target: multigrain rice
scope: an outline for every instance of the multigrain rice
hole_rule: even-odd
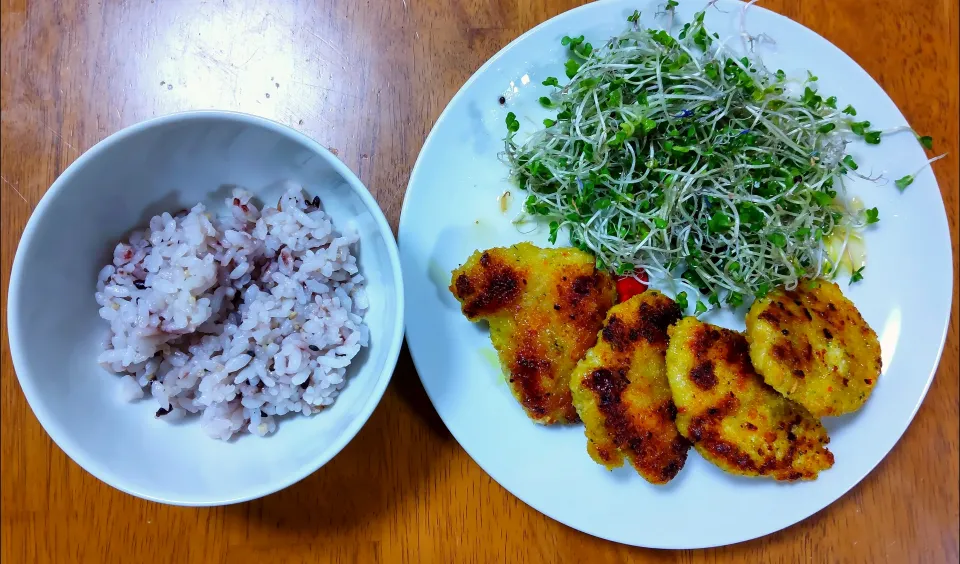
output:
[[[359,240],[355,229],[347,224],[339,234],[317,199],[305,200],[299,188],[290,188],[275,207],[257,208],[246,191],[235,189],[222,217],[213,218],[202,204],[173,216],[167,212],[152,218],[146,230],[136,232],[114,249],[113,263],[99,271],[96,298],[101,316],[111,324],[99,362],[106,368],[121,375],[120,392],[125,400],[134,401],[149,393],[158,405],[157,416],[169,421],[199,413],[202,427],[211,438],[227,439],[244,430],[263,436],[276,430],[276,417],[291,413],[312,414],[332,404],[345,384],[347,366],[369,339],[363,319],[368,303],[352,247]]]

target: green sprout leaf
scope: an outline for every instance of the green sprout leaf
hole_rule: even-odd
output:
[[[866,134],[867,128],[869,128],[871,124],[869,121],[863,121],[861,122],[852,122],[850,125],[851,131],[856,135],[862,136]]]
[[[634,265],[626,262],[622,262],[616,267],[615,271],[618,276],[623,276],[634,271],[635,269]]]
[[[865,211],[866,219],[866,223],[869,224],[877,223],[879,220],[879,215],[878,208],[874,207],[875,208],[866,209]]]
[[[895,181],[896,187],[902,192],[909,186],[914,182],[914,177],[911,175],[907,175]]]
[[[761,282],[758,286],[755,293],[756,297],[761,299],[769,293],[770,289],[770,284],[766,282]]]
[[[858,166],[854,159],[849,155],[845,155],[841,162],[849,169],[852,170],[857,170]]]
[[[508,131],[512,133],[519,131],[520,124],[513,112],[509,112],[506,116],[505,120]]]
[[[548,240],[551,244],[555,244],[556,242],[560,225],[557,221],[551,221],[549,224],[549,235]]]
[[[726,300],[725,300],[727,304],[734,308],[738,307],[743,304],[743,297],[740,293],[734,292],[727,293]]]
[[[767,234],[767,240],[777,247],[782,249],[787,247],[787,240],[785,236],[781,233],[775,233]]]
[[[814,201],[821,207],[826,207],[832,205],[834,197],[829,194],[824,192],[817,191],[813,193]]]
[[[622,102],[622,90],[618,88],[611,91],[608,96],[607,102],[608,107],[617,107],[621,106]],[[624,123],[629,123],[628,121]]]
[[[862,266],[853,273],[850,279],[849,284],[853,284],[861,281],[864,279],[863,272],[865,270],[865,266]]]
[[[708,222],[708,228],[711,233],[720,233],[728,231],[732,227],[732,223],[730,217],[722,211],[716,211],[711,217]]]

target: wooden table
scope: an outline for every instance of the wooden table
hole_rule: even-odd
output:
[[[224,508],[200,509],[168,507],[136,499],[102,484],[69,460],[48,438],[28,408],[14,376],[6,337],[2,349],[2,554],[3,563],[66,562],[424,562],[951,562],[958,562],[958,340],[956,299],[948,341],[939,373],[917,417],[891,455],[848,495],[803,523],[763,539],[712,551],[666,552],[623,547],[581,534],[536,513],[488,478],[449,435],[427,399],[405,351],[384,400],[357,438],[330,464],[293,487],[262,500]],[[369,186],[395,229],[408,176],[427,132],[449,99],[480,64],[518,34],[578,3],[573,0],[488,0],[164,1],[97,2],[2,0],[2,294],[5,301],[10,266],[24,223],[48,186],[80,153],[113,132],[147,118],[186,109],[217,108],[255,113],[288,124],[331,148]],[[819,32],[857,60],[886,89],[916,129],[936,136],[937,149],[951,154],[935,166],[950,220],[956,281],[958,201],[958,0],[768,0],[762,4]]]

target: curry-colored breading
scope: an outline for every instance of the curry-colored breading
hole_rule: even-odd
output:
[[[586,351],[595,344],[605,315],[616,299],[615,284],[608,273],[597,270],[593,256],[573,248],[542,249],[527,243],[522,243],[506,248],[495,248],[473,254],[463,266],[453,271],[450,289],[460,302],[464,315],[472,321],[489,321],[492,343],[496,350],[512,391],[532,420],[545,424],[578,422],[579,418],[572,404],[569,383],[571,373]]]
[[[780,480],[815,479],[820,471],[830,468],[834,461],[833,454],[826,448],[829,438],[823,426],[802,406],[783,397],[765,383],[751,366],[746,338],[739,333],[704,323],[688,316],[669,329],[670,340],[666,356],[667,375],[678,412],[676,423],[681,434],[690,440],[701,455],[724,470],[732,473],[750,476],[768,476]]]
[[[592,459],[610,469],[622,466],[625,457],[641,476],[653,484],[664,484],[674,478],[684,465],[690,444],[677,430],[675,422],[676,412],[666,375],[665,356],[668,341],[667,328],[682,317],[681,311],[674,301],[658,292],[649,289],[610,309],[597,343],[578,365],[571,379],[573,402],[586,427],[587,449]]]
[[[839,287],[830,281],[802,281],[794,291],[780,287],[754,303],[746,318],[746,335],[750,345],[750,357],[757,371],[768,384],[788,398],[801,404],[816,416],[835,416],[856,411],[867,401],[881,373],[881,356],[879,340],[857,309],[842,293]]]

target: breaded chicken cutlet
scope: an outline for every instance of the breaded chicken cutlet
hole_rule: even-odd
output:
[[[682,317],[681,309],[671,299],[656,291],[649,290],[610,308],[597,343],[578,365],[570,381],[574,404],[585,425],[588,452],[594,460],[610,469],[622,466],[625,457],[641,476],[651,483],[662,484],[669,482],[683,468],[690,444],[677,430],[675,422],[676,412],[666,375],[665,356],[668,341],[667,328]]]
[[[878,337],[836,284],[822,280],[802,281],[794,291],[780,287],[754,303],[746,318],[746,335],[750,345],[750,357],[757,371],[769,385],[788,398],[801,404],[815,416],[834,416],[852,412],[860,408],[869,397],[881,372],[881,357]]]
[[[820,471],[830,468],[834,461],[833,454],[826,448],[829,438],[823,426],[802,406],[785,398],[763,382],[751,365],[746,338],[739,333],[704,323],[688,316],[669,329],[670,340],[666,355],[668,380],[678,412],[676,423],[681,434],[690,440],[701,455],[725,471],[746,476],[768,476],[778,480],[815,479]]]
[[[531,419],[542,424],[578,422],[579,418],[572,404],[569,383],[571,373],[586,351],[595,344],[606,312],[616,301],[615,283],[608,273],[596,269],[594,256],[573,248],[542,249],[527,243],[521,243],[510,247],[475,252],[464,265],[453,271],[450,290],[461,303],[462,313],[472,321],[489,321],[492,344],[496,350],[512,391]]]

